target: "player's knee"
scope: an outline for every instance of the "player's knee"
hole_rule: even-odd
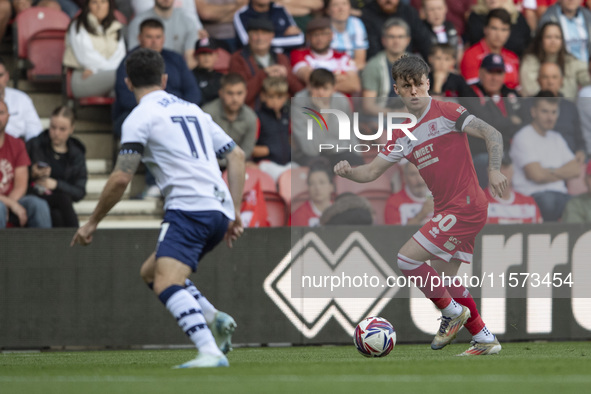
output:
[[[405,256],[401,253],[398,254],[397,264],[400,269],[408,271],[413,270],[417,268],[425,262],[423,262],[411,259]]]

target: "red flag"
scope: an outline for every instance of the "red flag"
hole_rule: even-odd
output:
[[[254,188],[247,193],[242,203],[241,210],[241,216],[245,227],[270,227],[265,199],[260,184],[260,180],[257,180]]]

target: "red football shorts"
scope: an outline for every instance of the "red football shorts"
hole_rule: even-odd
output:
[[[453,212],[447,211],[435,213],[433,218],[424,225],[418,232],[413,235],[413,239],[426,250],[433,255],[448,262],[453,258],[469,264],[472,262],[475,238],[481,230],[486,222],[487,218],[487,209],[470,212]]]

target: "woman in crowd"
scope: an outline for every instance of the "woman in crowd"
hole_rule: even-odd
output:
[[[511,32],[508,40],[505,46],[506,49],[512,51],[520,57],[526,49],[530,41],[531,35],[531,30],[525,18],[519,11],[512,0],[479,0],[473,8],[469,16],[465,29],[466,48],[479,42],[484,36],[484,27],[486,23],[486,16],[492,10],[498,8],[503,8],[507,10],[511,16]]]
[[[562,29],[559,23],[553,22],[548,22],[543,25],[534,39],[531,46],[523,57],[520,68],[520,80],[522,89],[521,96],[534,96],[539,92],[540,87],[537,81],[538,74],[541,64],[545,62],[552,62],[558,64],[562,71],[564,77],[563,82],[563,86],[560,92],[567,98],[574,100],[577,96],[579,88],[591,83],[588,70],[587,64],[579,60],[566,51],[565,43]]]
[[[331,48],[338,51],[347,53],[354,60],[358,70],[362,70],[366,63],[366,58],[367,48],[369,47],[366,29],[361,19],[351,15],[351,4],[349,0],[328,0],[326,4],[326,12],[330,19],[333,32],[333,39],[331,43]]]
[[[291,226],[303,226],[314,227],[319,225],[322,214],[332,203],[332,198],[335,191],[333,180],[333,173],[327,164],[321,163],[317,164],[312,164],[308,173],[307,181],[309,196],[309,200],[302,205],[291,215],[290,222]]]
[[[87,172],[85,158],[85,147],[81,142],[72,136],[74,129],[74,118],[73,111],[65,106],[60,106],[54,110],[51,116],[49,129],[27,142],[27,150],[31,160],[29,193],[38,195],[46,200],[50,207],[53,227],[78,227],[78,219],[72,204],[82,199],[86,193]]]
[[[115,8],[114,0],[86,0],[82,12],[71,22],[66,38],[66,49],[63,62],[65,66],[74,69],[72,76],[72,90],[74,97],[105,96],[110,95],[114,87],[116,78],[116,71],[120,63],[124,59],[126,52],[122,32],[123,25],[116,20],[114,13]]]

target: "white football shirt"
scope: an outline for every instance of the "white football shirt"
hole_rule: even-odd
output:
[[[140,143],[144,148],[142,160],[154,176],[157,184],[165,198],[164,208],[188,211],[202,211],[215,210],[223,212],[230,220],[235,220],[233,203],[229,190],[221,176],[217,158],[235,147],[235,143],[212,119],[210,115],[204,112],[196,105],[185,101],[160,89],[145,95],[123,123],[121,144]]]

